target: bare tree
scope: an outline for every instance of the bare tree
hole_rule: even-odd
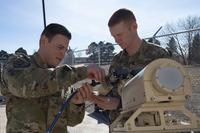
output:
[[[200,34],[196,34],[194,37],[191,47],[190,51],[191,49],[191,56],[190,60],[192,64],[200,64]]]
[[[194,37],[197,33],[200,33],[200,31],[194,31],[192,32],[187,32],[182,34],[174,35],[173,37],[176,41],[177,46],[179,54],[180,55],[182,59],[184,64],[190,64],[191,62],[191,50],[192,44]],[[200,28],[200,17],[198,16],[189,16],[183,19],[178,20],[176,23],[172,24],[167,24],[165,27],[165,33],[174,33],[179,31],[195,29],[196,28]],[[171,38],[171,36],[170,35],[167,39],[169,43],[169,41]]]

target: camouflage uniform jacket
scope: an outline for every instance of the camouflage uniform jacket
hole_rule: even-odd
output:
[[[7,99],[6,111],[7,119],[7,125],[6,129],[7,133],[44,133],[50,125],[58,112],[63,101],[63,98],[61,97],[61,93],[63,89],[67,89],[70,85],[82,79],[86,78],[87,72],[86,67],[75,68],[65,65],[58,67],[54,68],[50,68],[44,63],[42,61],[38,53],[36,53],[32,56],[20,55],[11,56],[6,64],[5,63],[3,74],[4,81],[7,86],[7,90],[3,92]],[[84,115],[84,105],[77,105],[70,103],[67,107],[58,121],[53,131],[53,132],[58,133],[67,133],[67,126],[74,126],[82,122]]]
[[[128,72],[135,71],[136,73],[139,72],[137,71],[142,69],[152,61],[159,58],[165,58],[169,57],[169,53],[163,48],[160,47],[160,46],[150,43],[149,43],[144,40],[143,41],[141,47],[140,47],[138,52],[131,56],[130,57],[126,51],[127,50],[124,50],[117,54],[113,59],[111,65],[109,69],[109,75],[110,81],[115,81],[115,77],[114,79],[113,74],[116,70],[120,69],[124,69],[130,71]],[[115,83],[113,83],[113,87],[112,90],[109,95],[115,97],[117,97],[121,99],[122,85],[124,81],[118,81]],[[121,105],[120,105],[117,110],[110,111],[109,114],[111,121],[111,122],[116,119],[117,116],[119,116]],[[129,73],[128,77],[129,75],[128,79],[132,78],[135,75],[130,75]]]

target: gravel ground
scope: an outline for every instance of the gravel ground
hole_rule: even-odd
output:
[[[6,123],[7,119],[6,121],[5,109],[5,105],[0,105],[0,133],[6,133],[5,130]]]

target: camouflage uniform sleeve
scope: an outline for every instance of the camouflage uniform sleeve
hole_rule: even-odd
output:
[[[113,74],[117,66],[119,65],[117,59],[118,61],[119,55],[120,54],[116,55],[113,59],[109,69],[109,75],[108,73],[109,79],[113,87],[109,94],[109,96],[116,97],[120,98],[120,96],[118,92],[118,88],[117,85],[118,85],[116,80]]]
[[[76,105],[72,103],[69,103],[69,109],[68,107],[66,112],[67,118],[67,125],[70,126],[74,126],[82,122],[83,119],[85,114],[85,106],[84,104]]]
[[[118,56],[115,56],[113,59],[109,69],[109,77],[111,82],[114,82],[112,83],[111,83],[113,87],[112,88],[112,89],[108,95],[108,96],[115,97],[119,99],[120,99],[120,103],[117,109],[115,110],[110,110],[108,111],[110,122],[112,123],[117,117],[118,116],[120,115],[120,109],[122,105],[121,102],[121,97],[118,92],[118,85],[117,80],[115,83],[115,77],[113,77],[113,73],[118,65],[119,65],[118,62]]]
[[[162,58],[170,58],[170,56],[169,52],[165,49],[159,46],[154,46],[150,48],[149,51],[151,51],[151,58],[155,59]]]
[[[4,80],[7,85],[8,91],[13,95],[20,97],[27,98],[31,98],[45,96],[50,95],[62,89],[66,88],[77,81],[86,78],[87,71],[86,67],[74,68],[70,67],[66,65],[59,67],[55,68],[55,69],[51,68],[47,69],[41,68],[35,65],[34,64],[29,57],[25,56],[12,56],[8,61],[5,66],[4,72],[3,74]]]
[[[112,60],[111,64],[109,68],[109,73],[108,74],[110,78],[111,78],[111,77],[113,74],[115,70],[119,65],[120,67],[120,65],[118,61],[123,51],[122,50],[119,54],[115,55],[113,59]]]
[[[65,133],[67,129],[67,126],[74,126],[82,122],[82,121],[84,117],[85,110],[85,105],[83,104],[77,105],[70,102],[69,102],[64,110],[64,111],[60,117],[59,118],[55,126],[54,131],[54,132],[59,133]],[[47,123],[47,127],[51,127],[50,126],[54,120],[56,115],[57,115],[61,108],[63,104],[64,99],[61,96],[60,98],[61,92],[58,92],[48,97],[48,108]]]

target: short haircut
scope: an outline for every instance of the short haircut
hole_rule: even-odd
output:
[[[59,24],[55,23],[52,23],[47,26],[45,28],[41,34],[41,36],[44,35],[48,38],[49,41],[51,41],[53,37],[57,35],[58,34],[60,34],[66,36],[70,41],[71,37],[71,34],[66,27],[63,26]]]
[[[108,24],[109,27],[111,27],[123,21],[126,22],[136,21],[136,19],[132,11],[131,11],[127,9],[123,8],[121,9],[120,9],[113,13],[113,14],[110,18]]]

